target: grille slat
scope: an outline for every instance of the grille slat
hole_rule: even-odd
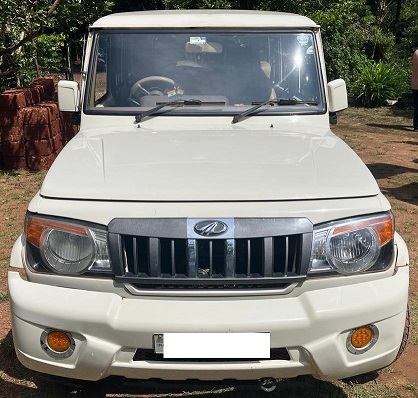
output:
[[[157,238],[150,238],[149,241],[149,262],[150,276],[155,277],[159,277],[161,273],[161,259],[160,240]]]
[[[176,274],[176,269],[175,252],[175,241],[173,240],[172,239],[170,243],[171,253],[171,276],[175,276]]]
[[[197,266],[196,268],[197,260],[197,254],[198,256],[197,249],[197,244],[196,240],[192,239],[188,239],[188,256],[187,260],[188,266],[188,277],[191,278],[196,278],[197,276]]]
[[[235,275],[235,240],[233,239],[226,239],[225,242],[226,253],[225,260],[225,276],[228,278],[233,278]]]
[[[295,247],[294,253],[293,255],[292,272],[293,273],[297,272],[296,271],[297,263],[298,247]]]
[[[213,275],[213,241],[211,240],[209,240],[209,250],[208,248],[209,254],[209,276],[212,277]]]
[[[134,274],[138,274],[139,272],[139,268],[138,251],[138,247],[137,238],[135,237],[133,237],[133,245],[132,249],[133,255],[133,272]]]
[[[248,278],[251,274],[251,242],[249,238],[246,243],[247,247],[247,270],[246,275]]]
[[[274,248],[273,243],[273,238],[271,237],[266,237],[268,238],[264,238],[263,253],[263,276],[265,277],[269,277],[273,276],[273,257],[274,253],[273,252]]]
[[[256,230],[255,237],[248,236],[250,231],[244,231],[247,236],[223,239],[218,237],[186,238],[181,231],[176,239],[171,228],[169,237],[144,236],[130,233],[129,227],[124,234],[123,222],[118,219],[118,232],[113,232],[109,227],[109,243],[113,267],[116,281],[133,284],[150,289],[155,288],[171,289],[200,288],[206,289],[215,288],[231,288],[280,286],[305,279],[307,270],[305,262],[309,260],[310,246],[312,242],[312,232],[306,228],[304,233],[286,234],[285,228],[276,236],[262,236],[262,232]],[[272,232],[271,224],[267,232]],[[256,225],[253,219],[250,226]],[[286,220],[281,222],[286,226]],[[130,225],[134,222],[130,220]]]
[[[287,236],[285,239],[285,258],[284,275],[287,276],[288,274],[289,256],[289,240]]]

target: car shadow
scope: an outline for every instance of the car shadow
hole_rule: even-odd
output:
[[[387,163],[370,163],[372,164],[367,164],[367,166],[375,178],[376,179],[390,178],[396,175],[407,173],[418,173],[418,170],[414,168],[410,168],[402,166],[395,165]]]
[[[418,139],[415,141],[406,140],[398,141],[389,141],[391,142],[401,144],[418,145]],[[418,133],[417,136],[418,138]]]
[[[257,383],[246,383],[238,384],[226,381],[221,386],[217,383],[212,385],[208,382],[203,385],[192,384],[188,386],[184,383],[130,380],[120,377],[112,377],[96,382],[85,382],[68,379],[51,377],[25,368],[19,362],[14,352],[12,334],[10,330],[5,338],[0,341],[0,373],[0,398],[8,398],[12,396],[29,396],[33,398],[52,398],[57,397],[61,398],[72,397],[91,397],[98,398],[127,396],[131,397],[152,398],[180,398],[192,396],[200,396],[215,395],[221,398],[241,398],[244,393],[246,398],[254,398],[264,396],[265,392],[260,390]],[[272,398],[286,397],[291,398],[326,398],[331,396],[335,398],[344,398],[348,397],[341,387],[330,382],[318,380],[310,376],[301,376],[279,381],[275,390],[268,395]],[[350,383],[357,383],[354,379],[346,381]]]
[[[416,181],[397,187],[391,188],[381,188],[382,192],[399,200],[408,203],[415,205],[418,205],[418,182],[414,182]],[[406,173],[418,173],[418,170],[414,168],[410,168],[391,164],[381,163],[375,163],[371,164],[366,165],[377,180],[387,178],[389,178]]]
[[[97,382],[79,391],[80,397],[97,397],[101,398],[117,396],[123,396],[147,398],[175,398],[207,396],[216,396],[219,398],[241,398],[245,394],[245,398],[255,398],[266,396],[266,392],[260,390],[255,384],[251,385],[246,383],[241,385],[237,384],[228,386],[227,382],[221,386],[214,383],[213,385],[207,384],[205,387],[193,386],[188,387],[186,384],[166,383],[158,387],[150,387],[144,386],[141,382],[129,381],[124,382],[119,379],[109,378],[105,380]],[[318,380],[310,376],[300,376],[295,378],[282,380],[278,382],[276,389],[268,394],[269,397],[274,398],[284,397],[291,398],[326,398],[331,396],[334,398],[348,398],[347,394],[339,387],[329,382]]]
[[[91,385],[77,388],[44,381],[35,375],[28,386],[27,380],[22,384],[0,380],[0,398],[10,398],[12,390],[14,396],[29,396],[33,398],[50,398],[57,397],[64,398],[68,397],[103,398],[115,397],[160,398],[178,398],[208,396],[222,398],[241,398],[245,394],[245,398],[255,398],[266,396],[266,392],[254,387],[249,388],[239,387],[220,387],[216,385],[204,389],[194,388],[178,388],[174,385],[172,387],[148,388],[144,387],[139,383],[121,383],[119,379],[108,379],[96,382]],[[296,378],[279,381],[275,390],[269,393],[269,397],[274,398],[284,397],[291,398],[326,398],[330,397],[337,398],[349,398],[343,389],[329,382],[317,380],[309,376],[300,376]]]
[[[369,123],[365,124],[370,127],[374,127],[383,129],[400,130],[412,132],[414,132],[414,128],[408,125],[403,125],[387,124]]]
[[[393,197],[401,201],[409,203],[418,206],[418,183],[414,182],[397,188],[382,188],[382,193]]]

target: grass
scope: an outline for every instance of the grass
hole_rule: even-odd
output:
[[[416,173],[409,172],[401,174],[397,174],[393,176],[388,177],[388,179],[391,183],[399,185],[404,185],[410,183],[418,183],[418,177]]]
[[[0,290],[0,303],[1,303],[8,300],[8,293],[9,292],[5,291]]]
[[[418,346],[418,298],[414,299],[410,299],[410,306],[412,318],[412,330],[410,338],[410,343],[415,345]]]
[[[404,388],[410,391],[417,392],[418,392],[418,385],[415,383],[410,383],[406,385],[405,384]]]
[[[23,170],[15,170],[13,171],[0,171],[0,204],[1,208],[0,231],[0,269],[7,269],[9,262],[10,250],[15,240],[22,231],[25,214],[29,202],[39,189],[45,175],[46,171],[35,172],[31,172]]]
[[[374,385],[372,386],[366,386],[357,385],[349,387],[346,392],[348,397],[363,398],[400,398],[401,396],[397,392],[393,391],[390,387],[385,385],[381,386]]]

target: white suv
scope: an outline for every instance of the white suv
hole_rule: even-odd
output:
[[[59,82],[59,109],[76,113],[81,131],[62,151],[30,204],[23,233],[12,250],[11,267],[25,269],[26,280],[11,268],[9,278],[14,343],[19,360],[26,366],[44,373],[94,381],[113,375],[136,379],[189,380],[260,380],[270,389],[276,379],[308,374],[324,379],[344,378],[389,366],[403,349],[408,332],[408,253],[405,243],[395,231],[391,208],[370,172],[354,152],[330,131],[330,117],[348,105],[345,83],[340,79],[327,83],[319,26],[307,17],[272,12],[203,10],[195,11],[158,11],[115,14],[99,19],[90,29],[80,85],[70,81]]]

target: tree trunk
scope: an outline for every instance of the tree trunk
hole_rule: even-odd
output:
[[[40,78],[41,76],[41,71],[39,66],[37,54],[37,50],[36,43],[34,39],[32,39],[31,44],[32,44],[33,52],[34,61],[36,72],[37,78]]]
[[[394,24],[394,30],[395,42],[397,45],[400,41],[400,33],[399,24],[402,6],[402,0],[397,0],[396,6],[396,10]]]

